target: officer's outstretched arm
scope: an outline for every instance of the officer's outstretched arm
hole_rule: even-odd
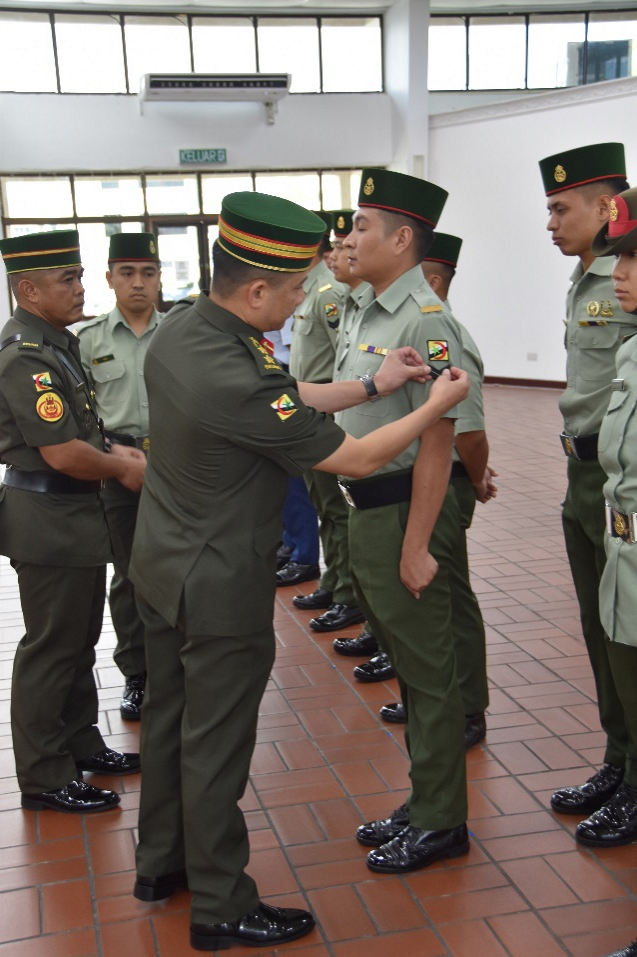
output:
[[[89,480],[115,478],[132,491],[141,491],[146,465],[144,453],[135,449],[124,449],[117,445],[115,454],[108,454],[97,449],[86,442],[76,438],[60,444],[38,447],[45,462],[54,469],[78,479]]]

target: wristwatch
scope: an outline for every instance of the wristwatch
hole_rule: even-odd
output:
[[[374,375],[369,373],[358,377],[364,386],[370,401],[376,401],[382,398],[377,389],[374,380]]]

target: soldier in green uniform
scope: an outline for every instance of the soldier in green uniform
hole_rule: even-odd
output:
[[[604,565],[604,472],[597,459],[598,432],[611,395],[611,382],[615,375],[615,356],[624,336],[634,331],[636,321],[622,313],[613,291],[610,260],[594,258],[590,245],[608,220],[613,196],[627,187],[623,145],[617,143],[605,143],[564,151],[540,161],[540,169],[548,201],[549,219],[546,227],[563,255],[579,257],[568,294],[565,342],[567,353],[567,387],[559,402],[565,425],[561,438],[567,461],[568,487],[562,515],[567,552],[580,608],[582,627],[596,685],[601,725],[607,737],[603,767],[582,785],[558,789],[551,798],[551,806],[556,812],[585,816],[595,811],[614,795],[623,778],[629,737],[624,712],[608,657],[608,644],[600,621],[598,595],[600,578]]]
[[[148,451],[149,445],[148,399],[143,376],[143,364],[150,340],[162,316],[154,307],[159,295],[161,270],[156,237],[151,233],[116,233],[110,239],[107,280],[116,297],[116,305],[110,312],[86,323],[78,331],[83,366],[95,392],[95,401],[111,442]],[[114,555],[114,573],[109,590],[109,603],[117,640],[114,659],[125,678],[125,686],[119,712],[127,720],[139,720],[145,684],[144,629],[136,604],[133,586],[127,575],[139,501],[139,497],[116,481],[108,480],[102,493]]]
[[[275,588],[274,571],[288,474],[301,474],[309,468],[366,475],[397,454],[467,392],[466,375],[436,383],[425,406],[421,358],[411,347],[390,355],[375,379],[321,385],[295,382],[260,343],[265,330],[280,327],[304,298],[304,281],[323,234],[323,223],[313,214],[286,200],[249,192],[226,195],[219,220],[219,237],[213,248],[213,289],[189,308],[186,333],[179,308],[164,320],[149,347],[145,370],[150,403],[152,451],[141,501],[130,572],[147,626],[148,679],[141,732],[143,767],[135,896],[148,902],[168,897],[186,880],[192,893],[191,945],[208,951],[237,942],[271,947],[306,934],[314,924],[310,913],[261,905],[255,884],[246,872],[250,846],[239,802],[246,785],[256,733],[258,709],[274,657],[272,614]],[[417,411],[360,442],[346,435],[326,413],[366,401],[371,393],[387,394],[412,377],[419,379]]]
[[[0,333],[0,460],[7,466],[0,492],[0,547],[17,572],[26,633],[16,649],[12,682],[11,724],[18,782],[24,808],[79,813],[104,811],[120,803],[117,793],[93,787],[82,780],[82,771],[125,774],[139,770],[139,756],[108,750],[97,727],[98,700],[93,671],[96,644],[100,636],[105,596],[105,566],[111,559],[109,535],[99,494],[102,478],[116,479],[135,492],[141,488],[146,461],[142,453],[125,448],[106,455],[101,426],[81,364],[77,339],[65,328],[81,319],[84,300],[78,232],[71,230],[21,236],[0,241],[0,247],[18,308]]]
[[[355,602],[350,572],[347,538],[347,508],[339,491],[335,475],[321,472],[309,471],[305,477],[310,497],[319,517],[321,539],[326,570],[321,577],[318,588],[308,596],[295,596],[293,602],[297,608],[308,610],[327,609],[324,613],[310,620],[310,628],[322,632],[332,631],[363,621],[363,617]],[[305,296],[295,315],[290,353],[290,372],[298,380],[320,384],[332,381],[337,340],[344,298],[348,290],[336,281],[322,254],[331,250],[329,239],[332,221],[331,212],[322,216],[327,229],[304,284]],[[292,584],[300,580],[292,564],[277,572],[277,584]]]
[[[437,424],[365,481],[355,481],[345,473],[342,483],[350,502],[350,553],[357,592],[375,636],[395,667],[407,718],[406,735],[411,761],[412,796],[388,818],[360,826],[356,839],[373,848],[366,861],[371,870],[396,874],[428,866],[438,859],[463,855],[469,851],[464,737],[464,710],[457,678],[451,630],[449,567],[460,532],[460,512],[449,482],[456,410],[450,410]],[[352,272],[371,284],[359,300],[359,313],[339,354],[337,378],[374,374],[387,351],[410,342],[437,371],[457,361],[462,349],[458,332],[422,275],[421,264],[431,244],[434,228],[448,193],[426,181],[390,171],[364,169],[353,231],[346,240]],[[420,401],[410,383],[387,400],[347,410],[336,417],[345,430],[358,437],[374,435],[386,423],[400,418]]]

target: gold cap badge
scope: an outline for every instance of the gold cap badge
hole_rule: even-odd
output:
[[[556,182],[561,183],[565,181],[567,176],[566,172],[562,166],[558,164],[555,169],[554,174],[554,178]]]
[[[370,176],[363,187],[363,191],[366,196],[370,196],[373,192],[375,187],[373,180]]]
[[[336,224],[338,229],[343,229],[345,225],[345,221],[343,216],[339,216],[337,220],[337,224]]]
[[[155,243],[151,240],[149,244],[149,247],[150,253],[154,255],[156,252],[156,248]]]
[[[618,211],[617,206],[614,199],[612,199],[610,205],[610,219],[613,223],[617,220],[618,216]]]

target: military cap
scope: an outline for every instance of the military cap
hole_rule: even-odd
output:
[[[150,261],[160,263],[156,236],[150,232],[133,233],[127,232],[113,234],[110,240],[108,262],[121,262]]]
[[[333,224],[332,219],[332,211],[318,210],[314,212],[320,217],[323,221],[325,225],[325,232],[329,234],[331,232]]]
[[[551,195],[558,192],[602,180],[616,178],[626,179],[626,168],[623,143],[610,142],[576,148],[558,153],[541,160],[539,164],[546,195]]]
[[[409,216],[424,222],[430,226],[435,227],[448,196],[448,192],[434,184],[419,178],[383,169],[363,169],[358,201],[359,207],[373,207]]]
[[[64,230],[28,234],[0,240],[0,249],[8,275],[29,271],[67,268],[81,265],[79,234],[77,230]]]
[[[608,256],[637,249],[637,188],[632,188],[617,195],[611,200],[609,222],[603,226],[593,241],[591,248],[595,256]]]
[[[456,268],[463,240],[458,237],[452,235],[439,232],[434,232],[434,236],[432,244],[423,260],[442,263]]]
[[[353,215],[354,211],[350,209],[336,210],[332,212],[332,227],[336,237],[343,237],[349,235],[353,228]]]
[[[266,269],[288,272],[300,272],[308,269],[325,233],[325,222],[314,213],[288,200],[261,193],[244,191],[232,193],[223,198],[218,224],[219,228],[218,244],[221,248],[233,257],[251,265]]]

